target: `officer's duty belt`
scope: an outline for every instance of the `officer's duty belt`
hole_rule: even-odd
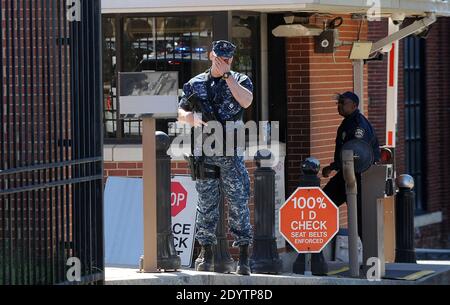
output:
[[[199,179],[216,179],[220,177],[220,169],[218,166],[207,164],[203,162],[200,162],[199,167],[200,165],[199,171],[199,175],[200,175]]]

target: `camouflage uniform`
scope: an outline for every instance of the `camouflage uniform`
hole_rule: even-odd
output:
[[[220,179],[196,179],[196,188],[199,195],[196,225],[197,229],[196,238],[201,245],[217,244],[217,240],[215,235],[219,214],[219,204],[221,200],[221,188],[229,205],[229,228],[235,239],[233,246],[248,245],[252,240],[252,230],[249,213],[248,202],[250,195],[250,181],[248,172],[245,165],[243,156],[236,155],[232,156],[204,156],[204,163],[214,165],[220,167]],[[195,94],[205,112],[214,113],[218,121],[225,127],[226,121],[242,120],[243,109],[233,96],[224,79],[220,78],[213,78],[209,70],[192,78],[183,88],[183,95],[178,106],[187,111],[192,111],[192,106],[189,98]],[[228,42],[221,41],[213,43],[213,51],[219,56],[232,57],[235,47]],[[231,75],[244,87],[252,92],[253,86],[249,77],[239,73],[231,71]]]
[[[197,180],[196,187],[199,195],[197,221],[197,230],[196,237],[200,244],[216,244],[216,238],[215,234],[217,222],[219,217],[218,205],[221,200],[221,185],[225,196],[229,204],[229,227],[235,241],[232,245],[236,247],[242,244],[250,244],[252,239],[252,229],[250,224],[248,202],[250,195],[250,182],[249,175],[244,163],[243,157],[239,156],[227,157],[215,157],[205,157],[205,162],[220,167],[220,179],[211,179]]]

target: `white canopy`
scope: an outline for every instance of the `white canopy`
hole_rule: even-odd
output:
[[[379,4],[381,14],[389,14],[394,12],[401,13],[408,15],[419,15],[428,12],[435,12],[437,16],[450,16],[450,5],[447,0],[163,0],[102,0],[102,13],[109,13],[134,12],[171,12],[204,11],[240,10],[267,12],[293,11],[331,13],[367,13],[369,9],[374,9]]]

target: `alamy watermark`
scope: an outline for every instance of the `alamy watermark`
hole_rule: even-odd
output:
[[[66,264],[69,268],[66,273],[66,277],[68,282],[80,282],[81,280],[81,262],[79,258],[75,257],[69,257]]]
[[[242,121],[228,121],[224,124],[217,121],[208,121],[206,126],[193,128],[193,135],[190,129],[175,129],[175,136],[169,150],[171,155],[177,157],[182,157],[187,151],[198,157],[203,156],[209,157],[216,156],[245,156],[250,158],[256,155],[258,151],[270,151],[271,155],[270,160],[261,160],[262,166],[276,165],[280,160],[279,121],[260,121],[259,124],[254,121],[249,121],[244,124]]]
[[[381,260],[377,257],[369,257],[367,261],[366,265],[371,267],[367,269],[366,276],[367,280],[372,282],[373,281],[381,281]]]
[[[367,0],[366,4],[371,7],[367,10],[367,20],[370,21],[381,21],[381,0]]]
[[[81,21],[81,4],[80,0],[66,0],[66,4],[67,8],[66,17],[69,22],[80,21]]]

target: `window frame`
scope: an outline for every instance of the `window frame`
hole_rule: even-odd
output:
[[[425,82],[426,78],[425,65],[425,39],[412,36],[404,39],[404,61],[403,65],[404,79],[404,105],[405,149],[405,166],[406,172],[414,178],[416,194],[415,199],[415,213],[418,215],[426,213],[427,209],[426,198],[427,198],[426,177],[426,169],[427,165],[426,158],[426,121],[425,117],[426,99],[426,91]],[[419,150],[420,157],[416,157]],[[420,176],[420,181],[415,177]],[[411,120],[411,112],[414,118]]]
[[[228,40],[232,39],[232,16],[240,13],[239,12],[225,11],[219,11],[215,12],[180,12],[158,13],[112,13],[102,14],[102,18],[114,18],[115,26],[116,52],[116,65],[115,76],[117,81],[119,71],[123,72],[124,61],[123,52],[123,32],[124,20],[127,18],[136,18],[171,17],[202,16],[212,16],[212,33],[213,40],[225,39]],[[142,144],[142,136],[136,137],[108,137],[104,136],[104,144]],[[255,71],[256,79],[252,79],[253,82],[258,91],[255,94],[253,116],[255,116],[258,123],[261,115],[260,112],[260,79],[259,70]],[[254,58],[257,62],[256,66],[258,67],[260,63],[260,44],[258,44],[256,53],[258,58]],[[245,12],[246,15],[260,16],[260,14],[256,12]],[[118,128],[122,128],[121,118],[117,118],[117,124]],[[257,41],[260,41],[260,33],[258,33]],[[123,135],[123,131],[118,133]],[[102,132],[106,133],[105,128]]]

